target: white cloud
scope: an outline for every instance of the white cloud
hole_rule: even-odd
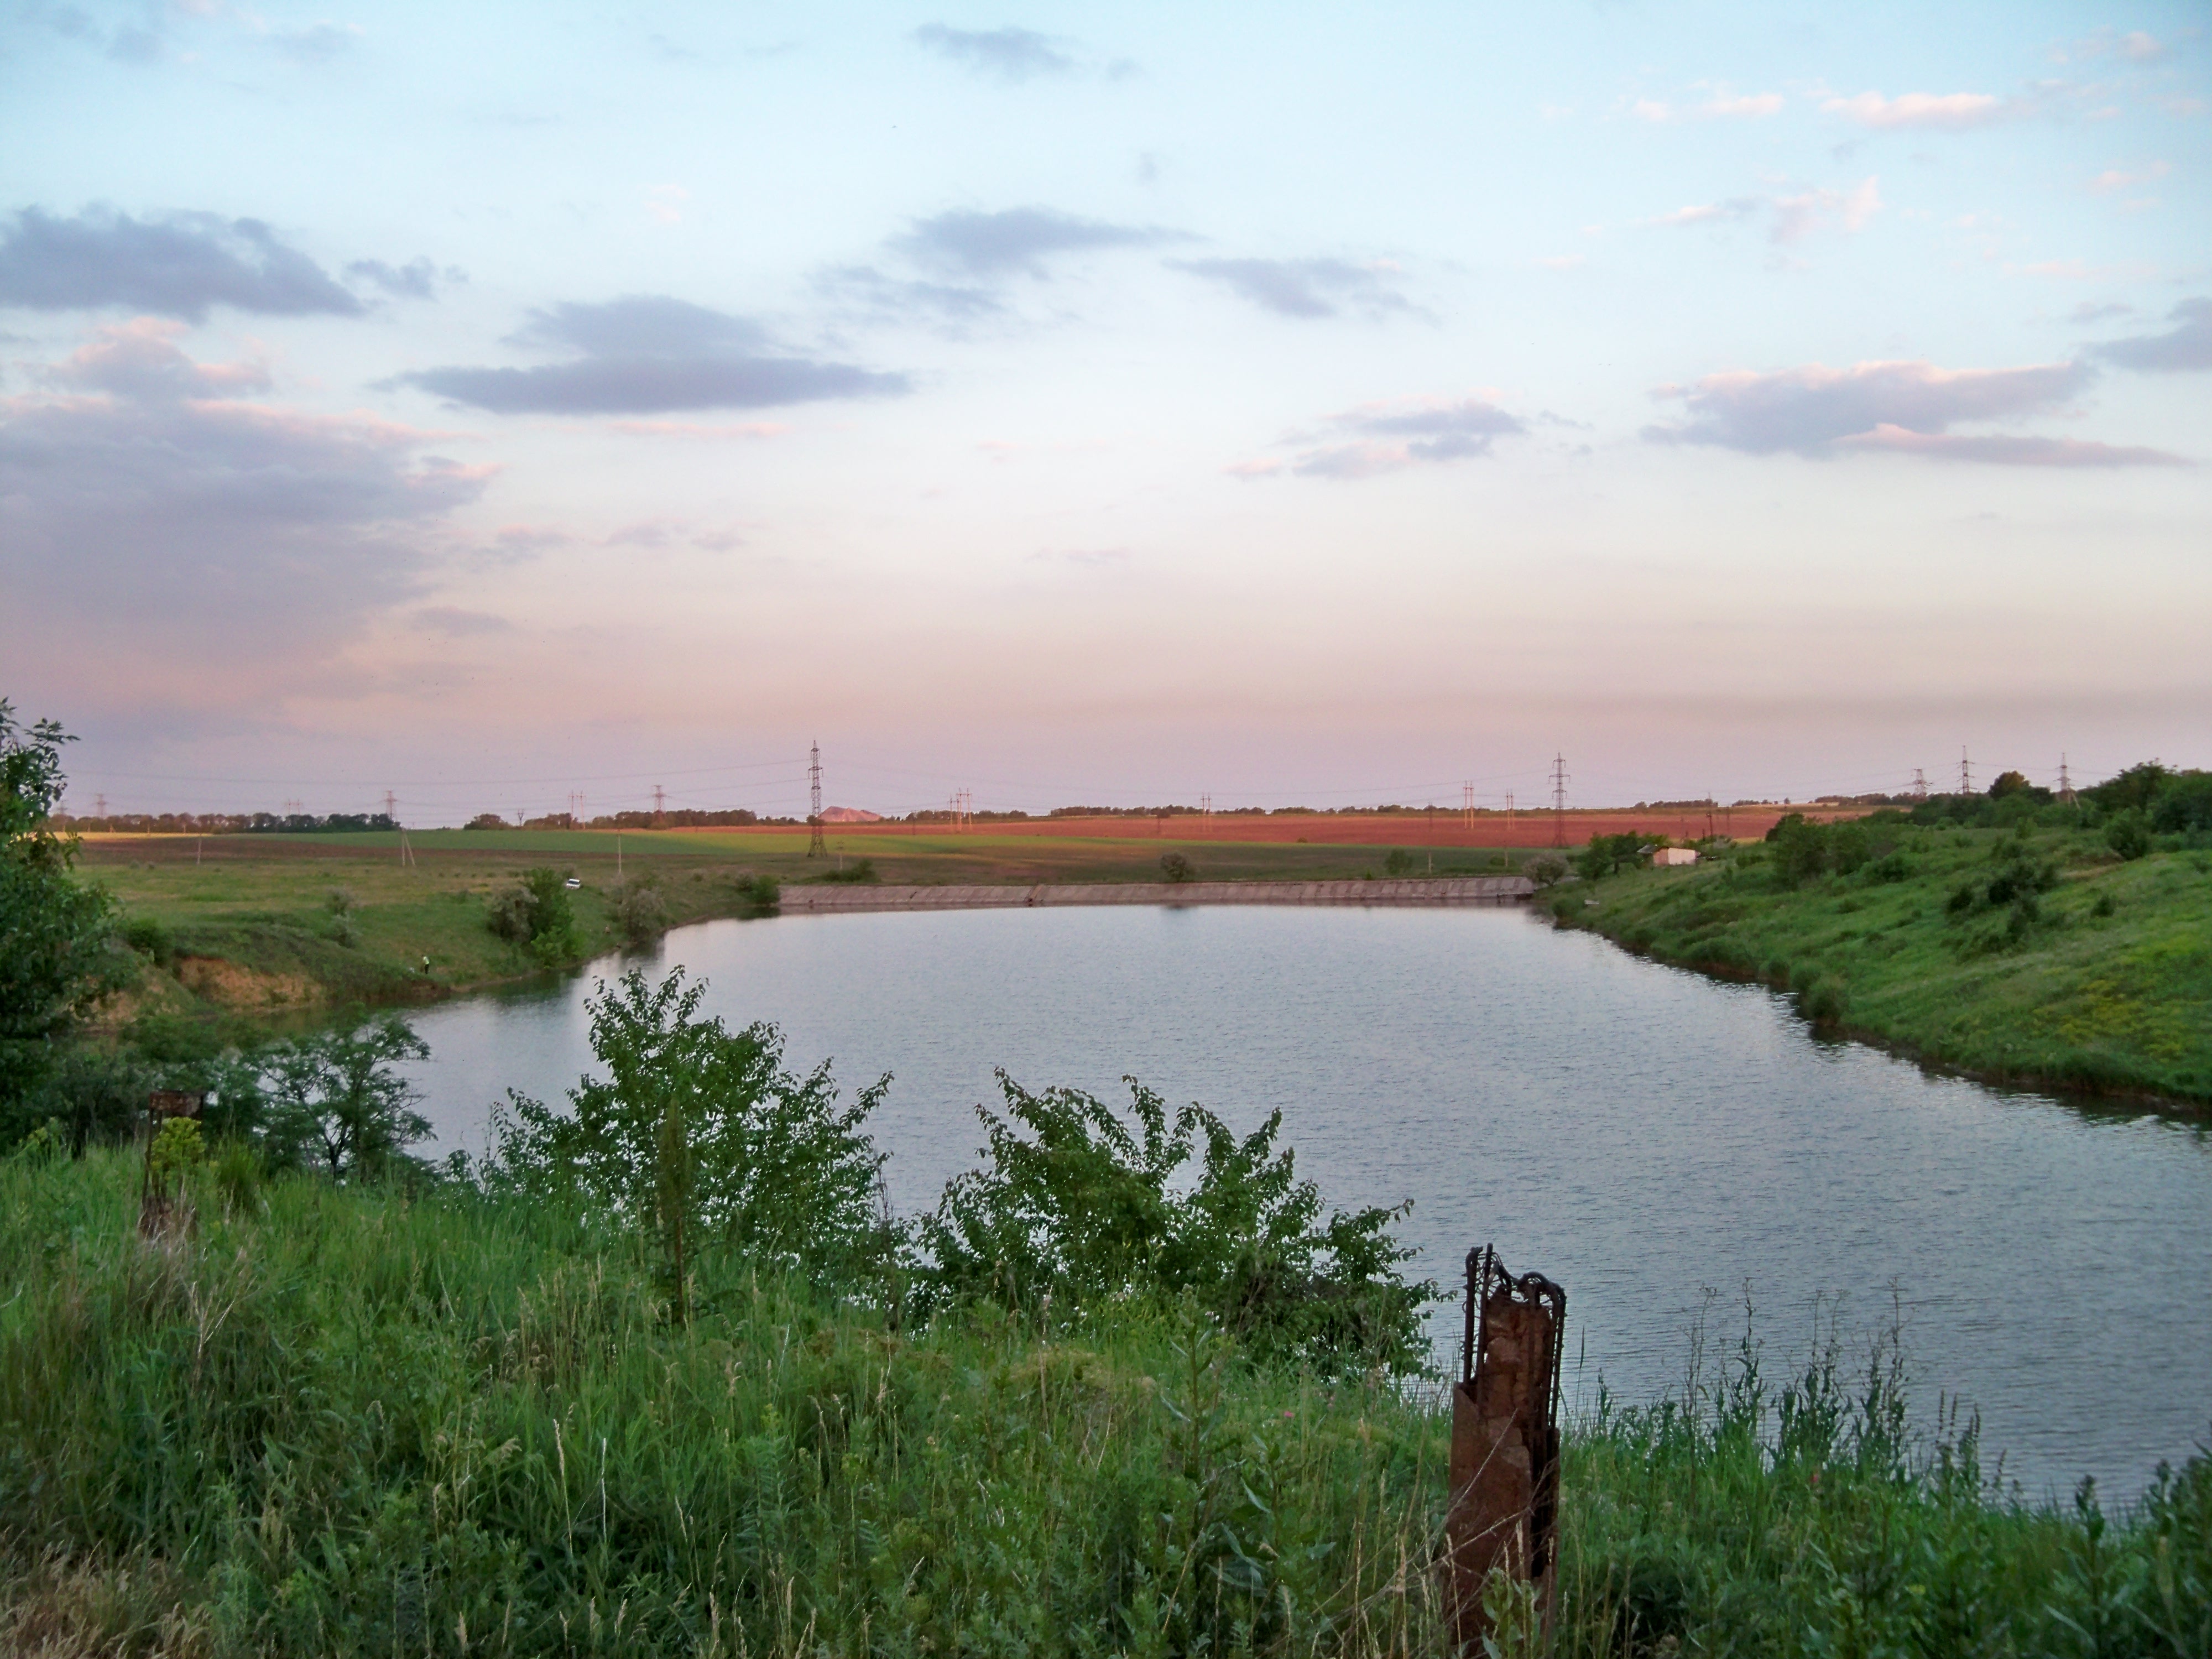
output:
[[[1847,232],[1856,233],[1881,206],[1875,177],[1869,177],[1851,190],[1841,192],[1824,188],[1809,190],[1794,197],[1773,198],[1771,204],[1775,217],[1770,238],[1778,244],[1794,244],[1824,222],[1832,220]]]
[[[1743,196],[1717,203],[1688,205],[1642,222],[1649,227],[1686,228],[1702,224],[1745,221],[1771,212],[1770,240],[1781,245],[1795,244],[1815,229],[1831,224],[1848,232],[1858,232],[1882,206],[1876,177],[1870,176],[1854,187],[1842,191],[1824,187],[1810,187],[1790,196]]]
[[[2006,101],[1990,94],[1960,93],[1945,94],[1905,94],[1892,100],[1872,90],[1850,98],[1829,98],[1821,106],[1826,112],[1844,116],[1870,128],[1881,130],[1928,128],[1957,131],[1990,125],[2012,112]]]
[[[2153,161],[2142,170],[2134,172],[2115,167],[2107,169],[2091,180],[2090,189],[2099,193],[2114,193],[2135,188],[2166,175],[2171,170],[2170,164],[2161,160]]]
[[[1751,95],[1717,97],[1703,106],[1702,113],[1717,118],[1764,118],[1778,113],[1784,105],[1784,97],[1777,93]]]

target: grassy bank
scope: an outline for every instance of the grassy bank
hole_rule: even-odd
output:
[[[1656,959],[1796,992],[1806,1013],[1826,1027],[1991,1081],[2084,1090],[2203,1105],[2212,1102],[2212,853],[2182,848],[2123,860],[2098,833],[2068,828],[1978,829],[1874,822],[1851,869],[1791,870],[1781,846],[1741,847],[1685,869],[1632,869],[1557,889],[1547,901],[1562,924],[1592,928]]]
[[[575,874],[576,961],[619,947],[629,935],[617,914],[625,888],[650,886],[666,927],[753,913],[755,877],[793,884],[861,872],[884,882],[927,884],[1159,880],[1164,854],[1182,854],[1196,879],[1330,880],[1394,873],[1489,874],[1519,866],[1528,852],[1433,845],[1276,845],[1184,839],[872,832],[865,839],[831,830],[829,860],[806,858],[806,832],[430,831],[409,836],[412,862],[402,864],[396,835],[94,836],[82,842],[80,872],[116,895],[126,917],[142,924],[149,973],[124,1012],[218,1008],[257,1013],[434,999],[541,971],[538,957],[487,927],[488,906],[533,866]]]
[[[1110,1307],[1074,1326],[975,1305],[920,1329],[787,1285],[734,1283],[675,1328],[642,1266],[546,1206],[286,1178],[254,1194],[202,1191],[197,1236],[160,1248],[136,1238],[136,1160],[99,1152],[79,1162],[0,1164],[0,1648],[41,1653],[1434,1653],[1443,1650],[1429,1563],[1443,1505],[1446,1423],[1429,1393],[1261,1366],[1174,1308]],[[1980,1486],[1970,1442],[1915,1443],[1881,1356],[1856,1384],[1816,1361],[1785,1390],[1759,1382],[1751,1352],[1713,1383],[1656,1408],[1607,1411],[1572,1434],[1565,1476],[1560,1653],[2203,1655],[2212,1633],[2212,1476],[2201,1459],[2124,1517],[2021,1505]]]

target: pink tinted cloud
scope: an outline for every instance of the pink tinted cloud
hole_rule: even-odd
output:
[[[783,435],[791,429],[786,422],[757,422],[718,424],[675,421],[623,419],[609,422],[610,429],[630,435],[673,437],[710,440],[745,439],[761,440]]]
[[[1960,434],[1917,432],[1885,422],[1870,431],[1836,441],[1838,448],[1904,453],[1944,460],[2044,467],[2106,469],[2137,465],[2191,465],[2181,456],[2143,447],[2115,446],[2096,441],[2020,434]]]
[[[1683,404],[1686,418],[1644,428],[1649,441],[1719,447],[1752,454],[1792,453],[1815,459],[1869,450],[2008,465],[2067,467],[2185,465],[2179,458],[2152,449],[2018,434],[1952,434],[1953,425],[2018,419],[2061,410],[2096,377],[2095,368],[2081,361],[1996,369],[1948,369],[1923,361],[1863,362],[1844,369],[1816,363],[1774,372],[1729,371],[1708,375],[1692,384],[1659,386],[1654,397]]]

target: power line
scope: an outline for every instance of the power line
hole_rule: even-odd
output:
[[[823,800],[819,745],[817,740],[811,744],[809,769],[811,811],[808,821],[811,827],[810,842],[806,857],[828,856],[822,825]]]

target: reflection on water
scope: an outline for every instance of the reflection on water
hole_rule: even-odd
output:
[[[1948,1389],[1983,1413],[1984,1456],[2041,1493],[2093,1472],[2108,1491],[2136,1491],[2160,1458],[2184,1458],[2212,1425],[2212,1145],[2203,1126],[2075,1107],[1937,1078],[1859,1045],[1815,1043],[1782,999],[1636,961],[1590,935],[1555,933],[1519,911],[1253,908],[887,913],[706,924],[671,935],[653,961],[708,977],[712,1012],[781,1024],[795,1069],[831,1055],[848,1090],[889,1070],[896,1079],[875,1127],[899,1206],[923,1208],[982,1141],[972,1108],[995,1097],[994,1066],[1034,1087],[1065,1083],[1115,1096],[1125,1073],[1246,1127],[1278,1106],[1300,1165],[1339,1206],[1415,1201],[1402,1236],[1424,1249],[1418,1270],[1449,1282],[1470,1243],[1494,1238],[1516,1271],[1536,1267],[1567,1285],[1584,1400],[1601,1371],[1617,1395],[1641,1400],[1680,1383],[1689,1325],[1710,1291],[1755,1302],[1771,1370],[1808,1346],[1817,1296],[1842,1294],[1849,1322],[1870,1329],[1899,1301],[1924,1407]],[[439,1006],[416,1019],[434,1056],[416,1072],[444,1149],[481,1143],[487,1108],[508,1086],[554,1098],[591,1064],[582,1008],[592,975],[553,988]]]

